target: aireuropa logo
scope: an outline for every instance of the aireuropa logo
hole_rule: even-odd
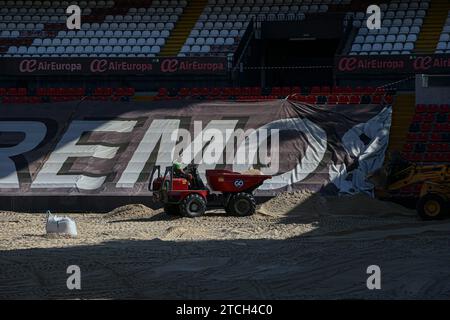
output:
[[[91,73],[117,72],[119,73],[124,72],[136,72],[143,73],[150,72],[154,69],[152,64],[144,61],[135,62],[122,60],[120,61],[115,60],[97,59],[93,59],[90,64],[90,69]]]
[[[433,64],[433,58],[430,56],[424,56],[422,57],[418,57],[414,59],[413,66],[414,70],[421,71],[427,70],[431,68]]]
[[[37,60],[33,59],[31,60],[22,60],[19,65],[19,71],[23,73],[31,73],[35,71],[36,71],[37,65]]]
[[[56,72],[74,72],[81,71],[82,67],[81,63],[63,62],[48,60],[26,59],[20,61],[19,66],[19,72],[24,73],[32,73],[38,71],[51,72],[49,71]]]
[[[178,69],[179,60],[177,59],[166,59],[162,61],[161,66],[161,72],[166,73],[173,73],[177,71]]]
[[[350,72],[356,70],[358,62],[358,59],[354,57],[344,57],[346,58],[341,58],[339,62],[338,67],[340,71],[348,71]]]
[[[90,69],[92,73],[102,73],[106,71],[107,71],[108,63],[106,59],[95,59],[91,62],[90,67]]]
[[[160,65],[160,71],[163,73],[188,72],[217,72],[225,70],[226,68],[224,63],[215,61],[214,62],[201,60],[190,60],[174,58],[166,58],[168,59],[163,59]]]

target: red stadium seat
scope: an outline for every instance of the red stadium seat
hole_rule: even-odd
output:
[[[427,132],[431,131],[432,127],[433,127],[432,124],[428,123],[424,123],[420,124],[420,130],[423,132]]]
[[[216,97],[220,95],[221,93],[221,92],[220,88],[215,87],[211,89],[210,92],[210,93],[212,97]]]
[[[403,147],[403,151],[406,152],[412,152],[414,148],[414,144],[408,143],[406,143]]]
[[[420,133],[408,133],[407,135],[407,139],[408,141],[417,142],[426,142],[428,138],[428,134]]]
[[[392,104],[393,102],[393,97],[390,95],[386,95],[384,98],[385,102],[388,104]]]
[[[371,98],[371,103],[374,104],[380,104],[382,101],[382,96],[380,95],[373,95]]]
[[[330,104],[337,104],[338,100],[337,96],[333,95],[331,95],[327,97],[327,103]]]
[[[434,104],[432,104],[427,106],[427,112],[430,113],[436,113],[440,111],[440,105]]]
[[[338,104],[349,104],[350,101],[349,100],[348,96],[344,95],[340,95],[342,96],[338,96]]]
[[[423,104],[419,104],[417,105],[416,106],[416,113],[423,113],[427,112],[427,106]]]
[[[331,88],[328,86],[322,86],[320,90],[320,94],[318,95],[326,96],[331,94]]]
[[[308,95],[307,97],[306,95],[305,102],[305,103],[312,104],[316,104],[317,102],[317,97],[314,95]]]
[[[185,97],[189,95],[190,93],[188,88],[180,88],[178,95],[183,96],[181,97]]]
[[[321,88],[318,86],[313,86],[311,89],[310,94],[313,95],[319,95],[321,92]]]
[[[302,90],[301,92],[301,87],[295,86],[293,88],[292,86],[291,94],[301,94]]]
[[[278,97],[282,95],[281,88],[279,87],[273,87],[271,91],[271,95],[273,96],[277,96]]]
[[[18,95],[17,90],[17,88],[9,88],[8,87],[7,92],[6,94],[10,96],[16,96]]]
[[[361,102],[361,96],[356,95],[352,95],[350,98],[350,104],[360,104]]]
[[[163,97],[169,96],[168,95],[168,90],[165,88],[159,88],[158,92],[158,96]]]
[[[281,90],[281,96],[286,97],[284,96],[289,96],[291,93],[291,88],[289,87],[283,87]]]
[[[200,89],[196,87],[195,87],[191,89],[191,96],[196,97],[200,95]]]

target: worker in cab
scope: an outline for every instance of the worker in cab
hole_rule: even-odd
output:
[[[174,177],[179,178],[184,178],[190,182],[191,180],[192,182],[192,175],[189,173],[185,172],[185,171],[183,168],[183,164],[179,162],[175,161],[174,163],[173,161],[173,173]]]

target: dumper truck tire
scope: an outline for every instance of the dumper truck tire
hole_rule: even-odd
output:
[[[234,196],[233,194],[229,194],[226,196],[226,200],[223,205],[226,213],[229,215],[233,215],[235,214],[233,206],[233,202]]]
[[[420,217],[424,220],[440,220],[444,218],[448,214],[449,208],[447,201],[442,197],[436,194],[427,194],[419,199],[417,206],[417,211]]]
[[[180,215],[180,206],[177,204],[165,204],[164,207],[164,212],[169,215],[173,216]]]
[[[180,209],[181,213],[183,216],[192,218],[197,217],[204,215],[204,214],[206,210],[206,203],[205,199],[201,196],[197,194],[192,194],[188,196],[181,202]]]
[[[256,203],[255,199],[252,194],[246,193],[239,193],[231,197],[229,207],[230,205],[230,211],[232,208],[233,213],[238,216],[249,216],[254,214],[256,210]]]

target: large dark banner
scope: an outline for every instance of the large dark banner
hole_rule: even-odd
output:
[[[388,140],[391,121],[391,107],[379,105],[340,105],[331,107],[300,104],[285,100],[259,102],[212,102],[164,101],[152,103],[113,103],[95,102],[0,106],[0,195],[5,196],[65,196],[96,195],[125,196],[148,195],[149,174],[156,163],[164,168],[176,159],[184,163],[195,162],[203,175],[206,169],[225,168],[241,172],[250,169],[257,169],[274,177],[259,188],[258,195],[272,195],[283,190],[304,189],[351,193],[372,191],[372,186],[364,179],[367,174],[381,166]]]
[[[6,75],[115,75],[131,75],[135,74],[142,75],[223,75],[227,74],[227,60],[223,57],[178,57],[144,58],[36,58],[26,57],[28,58],[4,58],[0,59],[0,66],[1,74]]]
[[[363,55],[344,56],[338,57],[336,61],[336,72],[339,74],[390,74],[419,74],[424,73],[429,74],[450,73],[450,55],[380,55],[376,56],[372,55],[362,56]]]

